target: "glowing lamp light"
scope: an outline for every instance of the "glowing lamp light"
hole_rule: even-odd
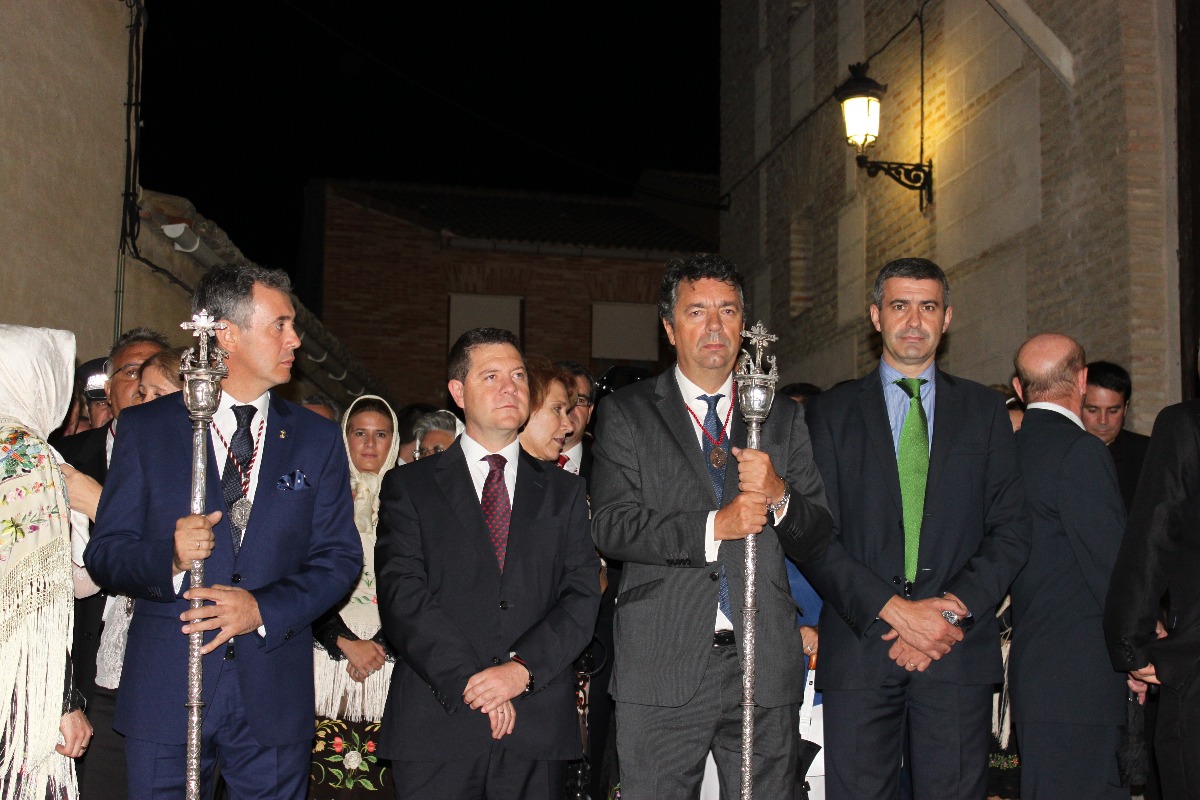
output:
[[[847,142],[857,150],[857,164],[872,178],[881,173],[885,174],[904,187],[918,191],[921,210],[933,200],[932,185],[932,162],[922,163],[887,162],[870,160],[865,154],[866,148],[875,146],[880,126],[881,100],[888,88],[867,76],[868,65],[863,63],[849,65],[851,77],[833,91],[835,97],[841,105]]]
[[[835,96],[841,105],[846,131],[847,142],[855,147],[860,154],[874,144],[878,136],[880,117],[880,100],[888,88],[867,77],[867,64],[855,64],[850,66],[851,77],[835,90]]]

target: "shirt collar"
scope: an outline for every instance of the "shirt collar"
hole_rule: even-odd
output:
[[[583,444],[581,440],[580,442],[563,452],[570,460],[568,463],[578,465],[582,459]]]
[[[890,384],[894,384],[898,380],[903,379],[908,377],[893,367],[881,358],[880,363],[880,372],[882,383],[886,386]],[[933,383],[936,373],[936,362],[932,362],[918,377],[926,381],[921,390],[925,391],[929,385]]]
[[[251,405],[255,407],[258,415],[261,415],[262,419],[266,419],[267,411],[269,403],[270,391],[264,393],[254,400],[248,403],[241,403],[227,393],[222,392],[219,403],[218,412],[229,410],[236,405]]]
[[[1085,429],[1080,417],[1070,410],[1053,402],[1041,401],[1031,403],[1026,406],[1026,410],[1042,409],[1055,412],[1069,419],[1077,425],[1080,429]]]
[[[690,404],[696,402],[699,396],[710,394],[687,378],[676,363],[675,370],[676,380],[685,402]],[[731,372],[722,385],[714,394],[723,394],[722,402],[731,401],[731,396],[733,385],[733,373]],[[702,406],[706,405],[703,401],[699,401]]]
[[[491,452],[464,432],[460,437],[461,446],[468,464],[475,464],[483,460]],[[520,450],[520,443],[518,438],[497,452],[506,458],[506,465],[515,466]]]

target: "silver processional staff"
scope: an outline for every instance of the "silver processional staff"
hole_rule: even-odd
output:
[[[205,510],[207,459],[209,431],[213,415],[218,408],[221,395],[221,382],[228,372],[224,362],[225,352],[213,341],[210,348],[210,337],[215,337],[215,331],[226,327],[225,323],[214,320],[204,309],[187,322],[181,323],[181,328],[192,331],[199,341],[197,349],[186,351],[181,362],[181,372],[185,379],[184,400],[193,426],[190,499],[190,513],[204,515]],[[201,711],[203,706],[203,669],[201,651],[203,644],[203,631],[194,631],[189,636],[188,667],[188,722],[185,769],[185,800],[200,800]],[[193,559],[190,570],[190,589],[204,585],[204,561]],[[203,601],[195,599],[190,602],[191,609],[201,608]]]
[[[771,410],[778,376],[775,356],[769,357],[770,371],[765,373],[762,367],[763,352],[767,343],[777,341],[778,337],[767,333],[760,320],[748,331],[742,331],[742,336],[749,339],[756,353],[753,359],[745,349],[741,351],[735,376],[739,408],[747,426],[747,448],[761,450],[761,428]],[[745,537],[743,625],[742,642],[742,704],[743,708],[742,731],[741,800],[751,800],[753,791],[754,694],[755,670],[757,536]]]

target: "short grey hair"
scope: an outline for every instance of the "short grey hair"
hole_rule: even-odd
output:
[[[162,351],[171,347],[165,335],[147,327],[139,326],[124,332],[111,346],[104,368],[106,375],[111,378],[116,366],[114,362],[117,354],[125,348],[135,344],[146,343],[157,345]]]
[[[216,320],[225,319],[243,328],[249,322],[252,311],[251,301],[254,285],[258,284],[290,294],[292,286],[289,276],[281,270],[270,270],[253,264],[220,265],[204,275],[201,279],[192,300],[192,314],[205,310]]]
[[[422,415],[413,425],[414,440],[416,449],[420,449],[422,441],[426,433],[437,430],[446,431],[457,437],[461,423],[453,413],[447,410],[438,410]]]

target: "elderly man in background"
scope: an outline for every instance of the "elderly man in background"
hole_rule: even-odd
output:
[[[1020,755],[1021,800],[1127,800],[1129,792],[1121,786],[1116,757],[1121,724],[1125,721],[1124,677],[1113,670],[1107,657],[1102,621],[1106,594],[1124,529],[1125,518],[1114,467],[1098,439],[1085,431],[1079,416],[1089,378],[1082,347],[1067,336],[1050,333],[1031,337],[1016,354],[1014,386],[1027,407],[1022,427],[1016,434],[1018,460],[1024,481],[1032,539],[1030,557],[1011,587],[1013,634],[1009,676]]]

